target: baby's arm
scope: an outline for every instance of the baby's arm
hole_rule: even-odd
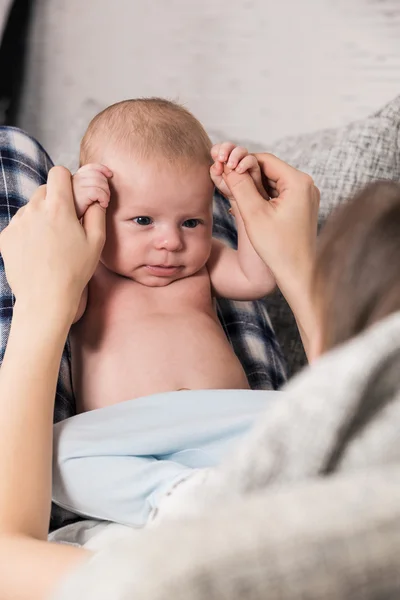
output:
[[[74,199],[76,212],[79,219],[83,217],[88,207],[96,201],[106,210],[110,199],[110,192],[108,180],[112,176],[112,172],[105,166],[100,164],[87,164],[80,168],[75,174],[72,179]],[[86,287],[82,295],[78,309],[75,317],[73,323],[76,323],[83,315],[86,309],[88,294],[88,288]]]
[[[214,184],[231,201],[231,210],[236,222],[238,237],[238,247],[237,252],[214,238],[208,266],[212,285],[216,295],[237,300],[250,300],[260,298],[271,292],[275,287],[275,280],[272,273],[255,251],[247,235],[245,227],[239,211],[230,191],[223,178],[224,167],[226,163],[229,168],[234,169],[241,173],[248,172],[254,180],[257,187],[267,201],[268,197],[262,185],[261,173],[256,157],[248,154],[247,150],[230,143],[226,143],[212,147],[212,156],[215,161],[210,171]]]

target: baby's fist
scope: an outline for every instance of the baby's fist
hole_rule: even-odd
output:
[[[76,172],[72,179],[74,197],[76,212],[79,219],[83,216],[90,205],[96,202],[98,202],[102,208],[107,209],[110,199],[110,195],[109,180],[112,176],[112,172],[106,166],[99,164],[86,164]]]
[[[268,199],[268,197],[262,183],[261,169],[255,156],[249,153],[247,149],[236,145],[230,142],[223,143],[214,145],[211,150],[211,154],[214,162],[210,169],[210,175],[214,184],[224,196],[230,200],[234,200],[231,192],[223,177],[226,165],[230,169],[242,174],[247,172],[252,178],[258,190],[263,197]]]

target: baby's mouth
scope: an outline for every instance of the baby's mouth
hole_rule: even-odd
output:
[[[152,273],[152,274],[160,276],[170,276],[175,274],[183,267],[179,266],[175,266],[157,265],[146,265],[146,269]]]

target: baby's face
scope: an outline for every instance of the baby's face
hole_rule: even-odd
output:
[[[194,274],[204,266],[210,256],[212,233],[212,201],[213,187],[206,164],[175,168],[167,163],[136,162],[134,158],[114,158],[103,161],[114,173],[111,183],[111,199],[107,213],[107,237],[101,260],[109,270],[148,286],[165,286],[174,281]]]

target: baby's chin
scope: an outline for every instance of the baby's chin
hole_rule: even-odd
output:
[[[106,268],[115,274],[131,280],[132,281],[148,287],[166,287],[172,283],[189,277],[199,272],[205,265],[198,265],[174,267],[173,266],[174,272],[168,272],[157,267],[142,265],[144,266],[135,267],[131,270],[124,268],[118,268],[120,265],[107,265],[103,263]]]
[[[178,273],[168,276],[163,276],[155,275],[150,273],[144,272],[141,270],[138,272],[124,275],[133,281],[147,287],[166,287],[174,282],[186,278],[193,273],[187,273],[182,270]]]
[[[165,278],[147,277],[149,278],[144,278],[134,279],[136,282],[141,284],[147,287],[166,287],[172,283],[182,278]]]

